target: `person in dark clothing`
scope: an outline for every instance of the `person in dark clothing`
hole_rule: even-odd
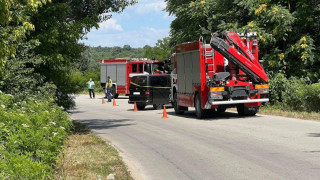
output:
[[[109,75],[107,78],[106,87],[107,92],[108,102],[111,102],[111,94],[112,86],[113,84],[111,79]]]

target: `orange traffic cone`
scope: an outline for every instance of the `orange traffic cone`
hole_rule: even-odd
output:
[[[106,104],[105,99],[104,101],[104,97],[102,97],[102,104]]]
[[[136,102],[134,102],[134,112],[137,112],[138,111],[137,108]]]
[[[113,106],[117,106],[116,103],[115,99],[113,97]]]
[[[166,110],[166,108],[167,107],[163,106],[163,117],[161,118],[168,118]]]

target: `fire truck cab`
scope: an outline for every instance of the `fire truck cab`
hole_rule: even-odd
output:
[[[113,87],[111,91],[112,97],[118,98],[119,94],[124,94],[129,95],[129,88],[130,82],[132,77],[137,75],[152,74],[166,74],[170,73],[170,70],[165,68],[167,61],[162,61],[146,59],[147,58],[137,59],[138,58],[126,59],[110,59],[100,60],[101,73],[100,76],[101,87],[105,88],[106,80],[109,75],[113,83]]]
[[[269,89],[268,80],[267,76],[259,62],[258,57],[258,41],[256,38],[256,33],[247,33],[239,34],[232,32],[224,32],[221,38],[213,34],[210,44],[200,41],[186,43],[176,46],[176,53],[174,58],[175,62],[175,69],[172,74],[172,95],[174,107],[176,114],[180,114],[188,110],[188,107],[195,107],[196,115],[199,118],[204,118],[209,111],[213,111],[224,112],[227,108],[236,107],[239,115],[256,115],[262,102],[267,102]]]

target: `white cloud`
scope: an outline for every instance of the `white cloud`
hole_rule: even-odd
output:
[[[87,37],[91,41],[81,41],[83,42],[87,45],[92,46],[107,46],[109,47],[118,46],[122,47],[124,45],[130,45],[130,46],[135,48],[140,47],[142,47],[146,45],[154,46],[157,41],[157,40],[162,39],[167,36],[168,36],[169,30],[170,29],[161,29],[149,28],[145,27],[138,30],[127,32],[104,33],[98,33],[97,29],[92,31],[96,31],[96,32],[88,34]]]
[[[117,46],[129,45],[132,47],[142,47],[146,45],[155,46],[157,40],[162,39],[165,37],[169,36],[170,23],[174,18],[173,16],[169,16],[167,12],[163,11],[166,6],[166,2],[163,0],[139,0],[139,2],[134,5],[126,8],[125,11],[119,14],[116,13],[112,14],[112,18],[104,22],[99,24],[100,26],[99,30],[93,29],[86,36],[87,40],[80,41],[87,45],[92,46],[110,46],[108,47]]]
[[[123,29],[121,25],[116,23],[118,22],[114,19],[110,19],[101,23],[99,23],[100,28],[101,30],[110,31],[123,31]]]
[[[135,13],[140,14],[138,15],[143,15],[151,13],[158,13],[164,10],[166,6],[166,2],[165,2],[162,0],[158,0],[154,1],[140,1],[135,5],[130,8],[134,9]]]

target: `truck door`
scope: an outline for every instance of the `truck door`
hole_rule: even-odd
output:
[[[149,96],[149,94],[147,84],[147,76],[136,76],[132,77],[129,90],[130,93],[129,98],[130,101],[139,102],[145,102]]]
[[[160,76],[161,75],[158,75],[154,76],[150,76],[150,86],[153,88],[151,88],[153,100],[153,104],[167,104],[169,103],[170,87],[171,89],[170,75]]]

